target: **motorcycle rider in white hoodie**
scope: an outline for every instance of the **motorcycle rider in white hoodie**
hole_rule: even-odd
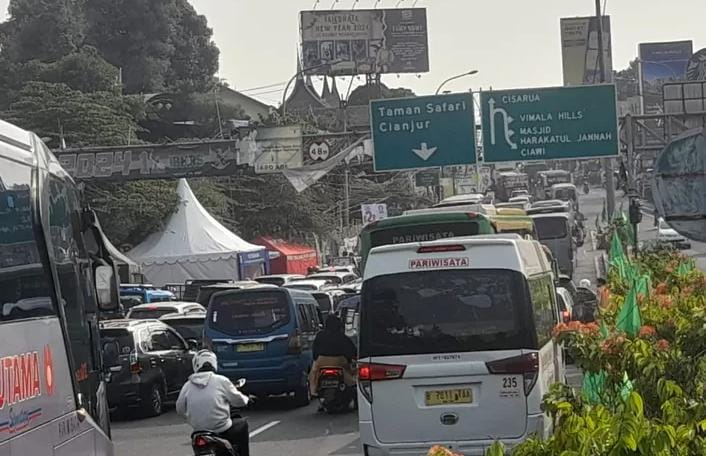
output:
[[[207,431],[212,432],[227,440],[236,447],[240,456],[249,456],[249,434],[247,421],[241,418],[233,420],[230,411],[230,407],[245,407],[250,401],[249,397],[241,393],[229,379],[216,373],[217,359],[216,355],[208,350],[200,350],[194,357],[192,361],[194,372],[183,386],[176,403],[176,410],[178,414],[184,416],[191,427],[196,431]]]

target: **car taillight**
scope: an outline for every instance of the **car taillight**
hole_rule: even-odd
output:
[[[288,354],[301,354],[303,345],[301,335],[297,332],[293,333],[295,334],[290,335],[288,342]]]
[[[358,368],[358,382],[362,393],[369,403],[373,403],[372,386],[372,382],[376,381],[393,380],[402,378],[407,367],[403,365],[396,365],[369,363],[359,363]]]
[[[323,376],[337,376],[343,373],[341,368],[322,368],[324,369],[320,369],[320,375]]]
[[[561,312],[563,321],[565,323],[567,323],[571,321],[571,313],[567,310],[565,310]]]
[[[142,372],[142,368],[138,360],[130,364],[129,369],[132,374],[138,374]]]
[[[452,252],[465,251],[466,247],[462,245],[458,244],[451,245],[429,246],[420,247],[416,253],[431,253],[448,252]]]
[[[194,446],[199,447],[203,447],[208,445],[208,441],[203,437],[202,436],[198,436],[194,441]]]
[[[539,358],[536,352],[530,353],[514,357],[488,362],[486,362],[487,369],[491,374],[512,375],[523,375],[524,383],[524,389],[525,395],[529,395],[537,380],[539,371]]]

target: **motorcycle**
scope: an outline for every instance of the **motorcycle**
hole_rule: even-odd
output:
[[[357,400],[356,386],[347,386],[344,379],[344,372],[342,367],[322,367],[320,370],[318,390],[318,395],[320,403],[322,409],[328,413],[338,413],[347,411],[353,402],[355,408]]]
[[[194,431],[191,436],[192,449],[195,456],[239,456],[237,449],[227,440],[212,432],[206,431]],[[247,381],[241,377],[235,384],[238,389],[242,388]],[[240,418],[240,416],[232,413],[232,418]]]

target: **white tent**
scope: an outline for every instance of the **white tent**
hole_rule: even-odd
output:
[[[142,265],[144,274],[151,283],[160,286],[170,283],[182,283],[190,279],[237,279],[255,276],[259,273],[263,273],[267,255],[264,247],[248,243],[230,231],[208,213],[195,197],[186,180],[181,178],[177,189],[179,204],[176,212],[170,217],[163,230],[148,237],[144,242],[128,252],[128,256]]]

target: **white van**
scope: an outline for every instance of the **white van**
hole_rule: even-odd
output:
[[[551,433],[551,420],[539,409],[542,398],[552,383],[565,381],[565,369],[561,347],[552,340],[551,331],[559,319],[552,270],[540,244],[513,234],[448,238],[430,242],[381,246],[373,249],[366,265],[362,293],[359,342],[359,425],[364,455],[423,455],[433,444],[440,444],[467,455],[480,455],[498,439],[510,447],[532,436],[544,437]]]

